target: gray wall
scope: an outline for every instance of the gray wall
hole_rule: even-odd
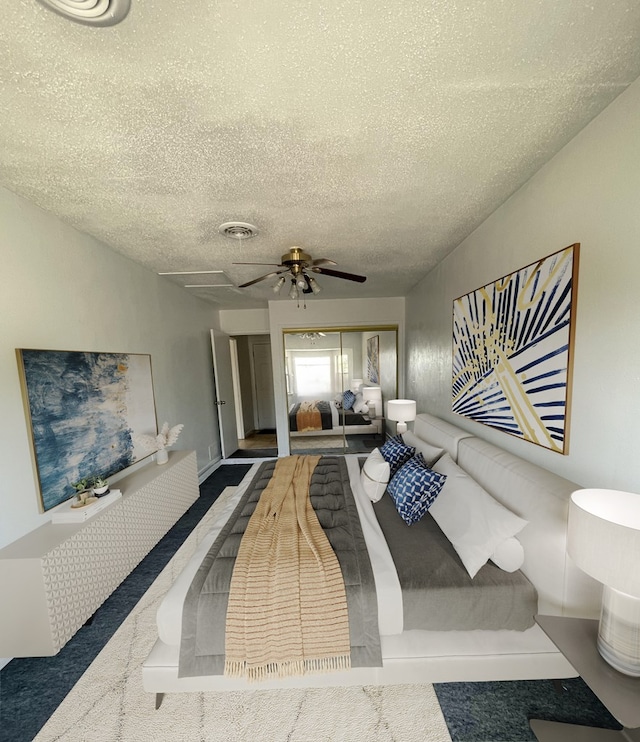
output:
[[[407,297],[407,362],[406,383],[407,397],[418,399],[418,410],[428,410],[504,448],[586,486],[626,489],[640,492],[640,468],[637,463],[640,434],[640,177],[640,81],[635,82],[427,276]],[[563,456],[454,415],[451,411],[451,364],[452,300],[464,294],[575,242],[581,242],[569,455]]]
[[[218,324],[217,312],[207,303],[189,296],[184,290],[127,259],[6,190],[0,188],[0,252],[5,278],[0,296],[0,387],[2,418],[0,432],[0,547],[49,520],[50,514],[40,514],[30,453],[29,434],[22,400],[15,349],[22,348],[151,353],[158,422],[184,423],[185,427],[175,448],[197,450],[199,469],[220,456],[216,414],[213,403],[213,380],[209,328]]]

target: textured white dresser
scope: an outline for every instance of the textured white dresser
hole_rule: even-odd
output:
[[[196,455],[193,451],[169,453],[169,462],[161,467],[153,462],[116,482],[123,496],[82,524],[46,524],[0,550],[0,657],[50,656],[57,653],[192,504],[199,496]]]

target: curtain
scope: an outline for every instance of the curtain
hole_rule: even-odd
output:
[[[296,402],[319,399],[331,400],[344,389],[348,388],[349,370],[351,365],[348,350],[345,354],[340,354],[340,349],[320,349],[316,350],[287,350],[288,392]]]

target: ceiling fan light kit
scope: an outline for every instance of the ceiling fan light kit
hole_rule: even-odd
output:
[[[321,291],[321,287],[311,273],[321,274],[362,283],[366,281],[365,276],[338,271],[328,267],[337,264],[328,258],[314,259],[299,247],[292,247],[288,252],[281,256],[281,263],[277,264],[253,263],[234,263],[242,265],[273,265],[281,269],[271,272],[240,285],[238,288],[246,288],[270,277],[280,276],[273,287],[274,293],[279,293],[287,278],[291,279],[291,287],[288,293],[289,297],[299,302],[300,294],[317,294]],[[302,304],[306,309],[306,301]]]

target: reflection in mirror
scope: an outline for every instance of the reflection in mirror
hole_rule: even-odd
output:
[[[397,329],[325,330],[285,331],[284,337],[287,402],[291,453],[318,453],[323,454],[366,453],[384,442],[385,426],[383,400],[397,397]]]

